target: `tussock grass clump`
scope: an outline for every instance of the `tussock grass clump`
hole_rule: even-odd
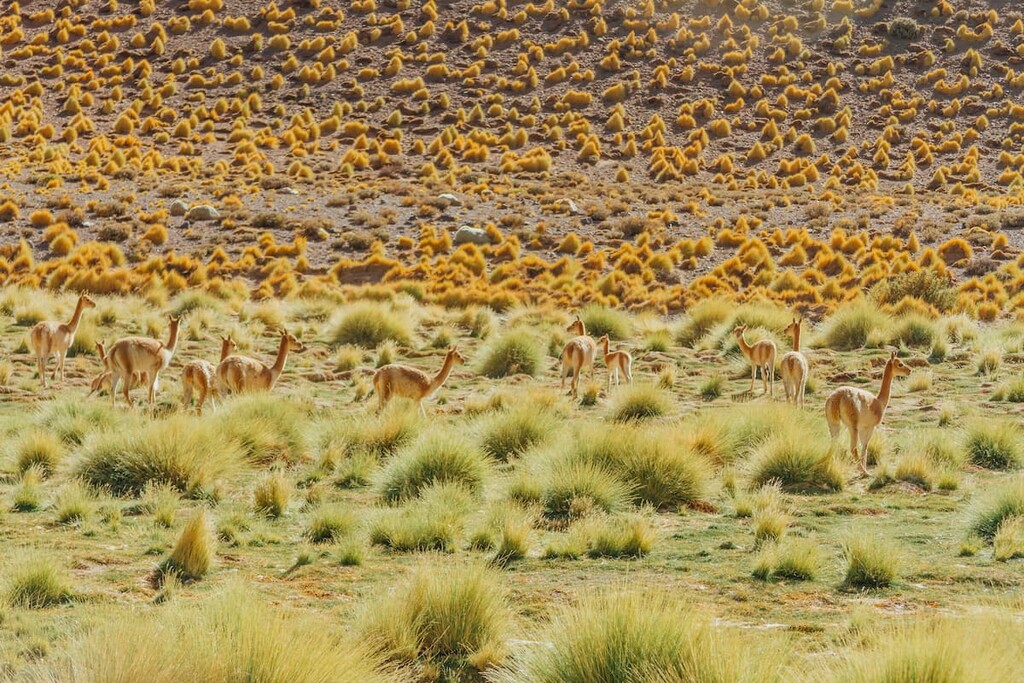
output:
[[[393,458],[381,474],[377,489],[382,498],[389,503],[401,502],[418,496],[421,490],[438,483],[457,483],[473,495],[479,494],[490,471],[490,463],[484,454],[474,445],[449,429],[437,429],[424,434],[410,447]]]
[[[221,438],[235,442],[241,447],[247,460],[254,464],[266,466],[276,462],[282,462],[289,465],[308,458],[310,450],[308,436],[310,418],[304,405],[296,401],[269,394],[254,394],[231,399],[217,414]]]
[[[1024,476],[1018,475],[1013,478],[996,486],[976,503],[971,515],[971,520],[969,529],[972,534],[989,541],[994,537],[1004,520],[1011,517],[1024,515]]]
[[[595,558],[601,557],[620,558],[637,558],[647,556],[657,539],[657,534],[648,515],[632,514],[621,516],[595,518],[586,524],[586,534],[589,546],[587,550],[588,556]]]
[[[108,402],[94,401],[84,401],[80,399],[61,398],[53,401],[41,409],[39,423],[47,431],[55,435],[63,442],[71,446],[80,446],[87,436],[94,433],[111,431],[117,427],[125,418],[111,407]]]
[[[909,430],[900,450],[907,455],[923,456],[935,467],[941,469],[960,469],[967,461],[967,455],[963,445],[963,440],[958,434],[947,429],[925,428],[919,428],[913,430]]]
[[[432,550],[450,552],[456,548],[464,529],[465,518],[472,500],[471,494],[456,484],[438,484],[421,491],[420,496],[400,508],[379,511],[369,525],[370,543],[401,552],[428,551]]]
[[[541,345],[529,331],[522,329],[514,329],[487,345],[481,354],[480,373],[489,378],[496,379],[519,374],[534,376],[540,369],[543,356]]]
[[[1014,515],[1005,518],[1000,524],[993,540],[993,558],[997,561],[1004,561],[1015,559],[1024,558],[1024,515]]]
[[[141,507],[144,512],[153,515],[154,523],[159,526],[166,528],[173,526],[176,514],[181,501],[179,492],[171,486],[164,484],[156,484],[150,483],[146,487],[141,497]]]
[[[965,448],[969,461],[978,466],[995,470],[1015,469],[1024,465],[1024,435],[1014,421],[1004,418],[976,422],[968,427],[965,437]]]
[[[525,558],[529,550],[535,515],[529,512],[512,508],[501,516],[497,531],[498,541],[496,551],[492,561],[494,565],[503,567],[513,562]]]
[[[1020,673],[1022,630],[1018,621],[991,614],[940,619],[919,617],[901,621],[872,638],[868,647],[850,653],[826,670],[819,672],[815,680],[833,680],[845,683],[980,683],[1017,680]]]
[[[94,502],[86,486],[77,480],[73,480],[64,486],[58,494],[55,503],[56,508],[55,521],[59,524],[68,525],[81,523],[91,515],[94,508]]]
[[[481,436],[480,441],[482,449],[486,454],[499,461],[504,462],[523,453],[547,439],[556,429],[557,423],[553,412],[543,407],[528,402],[505,410],[493,413],[482,420],[480,427]]]
[[[334,346],[351,345],[367,349],[374,349],[387,340],[405,346],[411,345],[413,333],[406,316],[400,314],[384,304],[373,302],[363,302],[354,305],[342,313],[340,318],[333,328],[330,338]]]
[[[868,344],[869,339],[878,337],[884,339],[889,338],[888,330],[891,322],[884,312],[871,302],[864,300],[860,300],[841,308],[829,319],[822,331],[819,344],[840,351],[846,351],[862,348]]]
[[[768,545],[758,554],[752,574],[755,578],[765,581],[776,579],[785,579],[801,581],[813,580],[820,572],[823,561],[819,543],[809,539],[788,539],[782,543]]]
[[[258,514],[270,518],[277,518],[284,515],[290,500],[293,487],[291,481],[280,471],[275,471],[266,476],[256,485],[253,495],[254,510]]]
[[[5,586],[4,595],[8,605],[31,609],[42,609],[68,603],[76,597],[69,578],[64,571],[60,569],[54,561],[44,557],[39,556],[20,560],[14,564]]]
[[[681,346],[692,347],[715,328],[730,320],[735,310],[735,303],[724,299],[710,298],[701,301],[689,311],[689,315],[677,333],[676,340]]]
[[[987,376],[994,375],[999,369],[1002,363],[1002,352],[996,348],[989,348],[982,351],[979,355],[977,361],[977,371],[979,375]]]
[[[416,411],[395,409],[389,409],[378,415],[362,417],[352,420],[339,415],[332,415],[323,421],[324,432],[321,439],[324,450],[334,450],[351,455],[365,454],[376,460],[393,455],[408,444],[412,442],[423,426],[420,416]]]
[[[370,604],[359,620],[359,631],[363,641],[371,643],[388,659],[402,662],[452,660],[482,670],[502,657],[503,642],[510,619],[505,589],[497,572],[476,564],[443,564],[433,562],[419,567],[396,591],[381,596]]]
[[[15,466],[18,473],[22,474],[30,468],[36,467],[42,476],[49,477],[56,471],[65,453],[65,448],[62,442],[48,431],[34,430],[27,433],[17,444],[15,448],[16,456]]]
[[[615,512],[627,506],[631,489],[620,479],[603,467],[593,463],[560,459],[544,465],[544,474],[523,473],[510,489],[512,497],[527,503],[540,503],[544,516],[550,519],[566,521],[580,518],[594,512]]]
[[[773,481],[781,483],[784,487],[798,489],[823,489],[831,491],[841,491],[845,480],[843,469],[834,453],[823,444],[808,439],[798,429],[783,428],[763,441],[750,456],[750,479],[753,486],[758,487]]]
[[[303,537],[313,543],[335,543],[351,535],[358,525],[358,518],[352,510],[338,505],[325,505],[318,508],[311,513],[309,520],[303,532]]]
[[[1024,377],[1016,377],[1002,384],[993,392],[992,401],[1006,401],[1014,403],[1019,403],[1024,402]]]
[[[844,555],[847,565],[845,580],[845,586],[857,588],[884,588],[894,583],[899,575],[900,565],[899,555],[896,549],[889,544],[876,538],[851,538],[844,546]]]
[[[629,337],[632,330],[632,322],[627,313],[598,304],[587,304],[580,313],[580,317],[584,323],[588,335],[596,339],[607,334],[611,340],[621,340]]]
[[[926,455],[905,454],[898,461],[893,475],[896,480],[913,484],[926,491],[932,490],[938,477],[933,465]]]
[[[705,401],[712,401],[722,395],[725,385],[725,378],[721,375],[712,375],[701,384],[699,391],[701,398]]]
[[[754,531],[755,546],[760,547],[767,543],[775,543],[782,539],[791,520],[790,516],[780,507],[765,505],[755,509],[752,516]]]
[[[98,683],[106,681],[145,681],[149,683],[173,683],[177,681],[203,681],[223,683],[244,683],[248,681],[287,681],[291,683],[388,683],[396,680],[396,673],[366,646],[342,635],[331,623],[304,617],[280,605],[270,606],[253,593],[251,586],[237,582],[197,601],[172,602],[156,611],[136,611],[87,630],[68,645],[66,656],[48,658],[37,665],[35,680],[57,683]]]
[[[182,531],[171,553],[158,567],[158,575],[160,579],[173,573],[178,579],[184,582],[201,580],[212,567],[216,542],[206,509],[200,507],[193,515]]]
[[[40,508],[42,500],[42,492],[41,483],[44,476],[38,467],[33,466],[22,473],[20,482],[14,493],[12,503],[12,509],[17,512],[33,512]]]
[[[233,440],[224,438],[223,433],[209,422],[199,422],[181,415],[151,422],[134,429],[103,435],[88,445],[76,470],[76,475],[92,486],[106,489],[115,495],[137,496],[151,483],[169,485],[184,493],[195,494],[212,489],[217,478],[238,470],[243,461],[243,453]]]
[[[593,594],[576,604],[557,608],[550,622],[534,639],[551,645],[540,647],[524,647],[514,652],[509,662],[491,677],[495,683],[584,683],[622,681],[720,681],[733,683],[776,680],[780,671],[781,651],[776,643],[763,640],[762,647],[751,649],[750,644],[712,626],[689,605],[665,593],[635,592]]]
[[[668,395],[656,385],[636,383],[622,388],[617,392],[610,409],[610,418],[616,422],[624,422],[641,421],[663,416],[672,410],[672,402]]]

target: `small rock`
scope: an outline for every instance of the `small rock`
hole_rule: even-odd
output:
[[[569,212],[572,215],[579,215],[583,213],[578,207],[576,203],[571,199],[564,199],[560,201],[568,206]]]
[[[298,195],[299,193],[295,188],[288,186],[280,189],[280,193],[284,194],[293,195]]]
[[[187,203],[180,199],[176,199],[170,206],[169,210],[171,216],[183,216],[187,213],[189,208]]]
[[[480,245],[485,245],[490,244],[490,239],[485,230],[464,225],[458,228],[453,237],[453,244],[458,245],[469,243]]]
[[[208,205],[198,205],[191,208],[187,214],[187,218],[191,221],[200,220],[198,221],[212,220],[216,220],[220,218],[219,212],[215,207]]]
[[[438,195],[438,199],[448,200],[447,201],[456,206],[461,206],[462,204],[461,200],[453,194],[449,193],[443,193]]]

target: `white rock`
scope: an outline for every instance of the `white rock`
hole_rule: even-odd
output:
[[[280,193],[284,194],[293,195],[297,195],[300,193],[294,188],[289,186],[281,188]]]
[[[469,243],[480,245],[485,245],[490,244],[490,238],[485,230],[464,225],[459,227],[453,236],[453,243],[459,245]]]
[[[176,199],[170,206],[169,210],[171,216],[184,216],[188,212],[189,206],[184,200]]]
[[[438,195],[438,199],[448,200],[452,205],[461,206],[462,204],[461,200],[453,194],[449,193],[443,193]]]
[[[190,220],[196,220],[200,221],[209,220],[218,220],[220,217],[219,211],[215,207],[208,205],[198,205],[191,208],[187,213],[187,218]]]

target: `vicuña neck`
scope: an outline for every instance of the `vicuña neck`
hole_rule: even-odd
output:
[[[220,361],[223,362],[227,358],[230,353],[230,346],[228,340],[223,340],[222,345],[220,357]]]
[[[274,382],[280,375],[284,369],[289,351],[289,345],[287,336],[282,336],[277,356],[274,364],[270,371]]]
[[[801,348],[801,343],[800,339],[801,335],[801,330],[800,326],[797,326],[793,334],[793,350],[796,352],[800,352]]]
[[[176,346],[178,338],[179,325],[178,321],[172,321],[170,328],[168,341],[165,347],[172,355],[176,349]]]
[[[890,360],[886,365],[883,374],[882,383],[878,394],[875,400],[880,412],[884,412],[890,399],[891,387],[894,376],[894,363]]]
[[[741,334],[737,337],[738,344],[741,350],[745,355],[749,356],[752,347],[745,341],[745,335]]]
[[[430,387],[430,391],[433,392],[442,386],[448,378],[454,366],[454,353],[450,352],[446,355],[443,365],[432,381]]]
[[[76,332],[85,308],[85,300],[81,297],[77,303],[72,317],[68,325],[69,331],[73,334]]]

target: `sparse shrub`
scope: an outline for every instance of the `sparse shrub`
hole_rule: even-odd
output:
[[[56,470],[64,454],[64,446],[58,439],[48,432],[38,430],[34,430],[27,433],[18,443],[16,447],[16,469],[19,474],[24,474],[29,468],[36,467],[43,477],[51,476]]]
[[[305,406],[297,401],[270,394],[253,394],[233,398],[216,413],[221,441],[238,444],[249,462],[263,467],[279,462],[290,465],[305,459],[309,454],[309,442],[307,430],[308,417]]]
[[[590,304],[583,308],[579,315],[585,326],[588,335],[596,339],[607,334],[611,340],[620,340],[628,338],[631,334],[632,324],[628,315],[620,311],[605,306]]]
[[[431,563],[420,566],[395,592],[387,593],[371,603],[359,621],[359,630],[364,641],[372,643],[384,656],[397,661],[441,661],[454,659],[480,669],[492,664],[502,650],[505,631],[510,617],[505,590],[497,573],[478,565],[444,564]]]
[[[666,390],[671,390],[674,388],[676,379],[675,367],[671,365],[664,365],[661,369],[658,375],[658,379],[657,383],[660,388]]]
[[[539,343],[528,331],[520,329],[511,331],[488,345],[481,354],[482,359],[480,369],[480,373],[492,379],[496,379],[519,374],[534,376],[540,370],[543,354]]]
[[[990,348],[981,352],[978,358],[977,365],[978,374],[983,375],[992,375],[997,372],[1002,363],[1002,355],[1001,351],[995,348]]]
[[[887,34],[892,38],[900,40],[913,40],[917,38],[921,31],[921,27],[913,18],[904,16],[898,16],[887,24]]]
[[[899,572],[899,554],[891,545],[876,538],[863,537],[850,539],[844,546],[844,554],[847,565],[845,584],[850,587],[863,588],[883,588],[889,586],[897,579]]]
[[[932,387],[932,381],[933,377],[931,371],[913,371],[907,381],[907,390],[910,392],[918,392],[930,390]]]
[[[344,312],[331,333],[331,342],[336,345],[352,345],[367,349],[372,349],[389,340],[407,347],[412,341],[412,330],[406,318],[381,303],[363,302],[354,305]]]
[[[308,523],[303,532],[303,536],[312,543],[336,543],[351,534],[357,526],[357,519],[355,514],[349,509],[336,505],[318,507],[311,515]]]
[[[206,509],[201,507],[193,515],[182,531],[170,555],[160,565],[158,570],[160,578],[172,573],[185,582],[200,580],[207,574],[212,565],[215,548],[215,538],[211,528]]]
[[[957,302],[957,289],[953,286],[949,277],[930,269],[906,272],[882,280],[872,288],[871,293],[874,299],[880,304],[896,305],[906,297],[912,297],[934,307],[941,312],[947,312],[953,309]]]
[[[337,417],[326,420],[324,424],[327,430],[323,438],[325,448],[333,447],[343,452],[348,451],[352,456],[363,454],[371,457],[375,460],[392,455],[413,440],[421,428],[420,416],[416,411],[394,410],[387,410],[379,415],[365,417],[355,420],[339,421]]]
[[[108,402],[89,402],[78,399],[63,398],[56,400],[41,410],[40,417],[40,425],[55,435],[63,442],[71,446],[77,446],[82,444],[87,435],[99,432],[107,432],[118,426],[123,420],[122,416],[113,410]]]
[[[902,456],[897,464],[893,475],[896,480],[911,483],[926,491],[932,490],[937,477],[932,464],[926,455],[907,454]]]
[[[17,563],[9,575],[4,593],[7,603],[13,606],[31,609],[42,609],[68,603],[76,597],[68,576],[52,560],[42,557],[34,557]]]
[[[410,447],[393,458],[382,473],[377,488],[380,495],[388,503],[401,502],[418,496],[420,491],[436,484],[456,483],[473,495],[480,493],[490,468],[486,456],[471,443],[449,430],[434,430],[423,435]]]
[[[510,458],[521,455],[531,448],[541,443],[556,430],[556,421],[554,415],[547,409],[525,402],[506,410],[496,412],[484,419],[480,427],[481,433],[481,446],[484,452],[499,461],[504,462]]]
[[[912,347],[927,347],[931,346],[936,335],[936,328],[934,322],[924,316],[916,314],[909,314],[903,316],[896,321],[890,341],[894,344]]]
[[[551,645],[518,649],[507,665],[490,677],[497,683],[590,683],[601,681],[773,681],[780,673],[780,648],[765,638],[758,649],[711,625],[687,603],[664,591],[648,592],[631,591],[618,593],[610,592],[588,596],[577,603],[556,608],[551,621],[534,639]]]
[[[267,476],[258,483],[253,494],[255,512],[266,517],[273,518],[281,517],[286,511],[292,493],[292,484],[282,472],[276,471]]]
[[[142,510],[149,514],[153,515],[154,523],[159,526],[169,528],[173,526],[178,507],[181,501],[179,492],[171,486],[164,484],[155,484],[150,482],[146,487],[141,496],[141,504]]]
[[[504,567],[513,562],[525,558],[529,549],[530,539],[535,516],[514,506],[510,506],[498,515],[494,525],[499,539],[492,563],[498,566]]]
[[[769,545],[758,554],[752,574],[755,578],[766,581],[774,579],[786,579],[800,581],[813,580],[821,570],[822,556],[819,543],[809,539],[788,539],[782,543]]]
[[[334,367],[337,372],[343,372],[350,371],[358,367],[362,363],[363,357],[363,352],[355,346],[345,345],[338,348],[335,354]]]
[[[970,533],[988,541],[992,539],[1005,519],[1011,517],[1024,515],[1024,476],[1016,475],[1013,479],[1000,483],[989,492],[976,504],[971,514]]]
[[[752,516],[752,521],[754,525],[754,538],[756,547],[760,547],[766,543],[775,543],[782,539],[790,522],[790,516],[779,507],[766,505],[755,509]]]
[[[565,521],[577,519],[593,512],[614,512],[623,508],[629,500],[630,488],[605,468],[586,462],[575,462],[560,459],[547,465],[542,479],[533,474],[525,473],[513,484],[512,496],[526,503],[540,503],[545,516],[551,519]]]
[[[611,419],[616,422],[626,422],[641,421],[663,416],[671,410],[672,406],[670,399],[661,389],[652,384],[635,383],[625,386],[618,390],[613,400],[610,410]]]
[[[675,339],[681,346],[692,347],[713,329],[731,319],[735,311],[735,304],[724,299],[712,298],[703,300],[690,310],[688,318],[680,329]]]
[[[1024,464],[1024,437],[1014,421],[1003,418],[975,422],[968,427],[965,437],[965,446],[968,458],[975,465],[989,469],[1001,470],[1018,468]]]

